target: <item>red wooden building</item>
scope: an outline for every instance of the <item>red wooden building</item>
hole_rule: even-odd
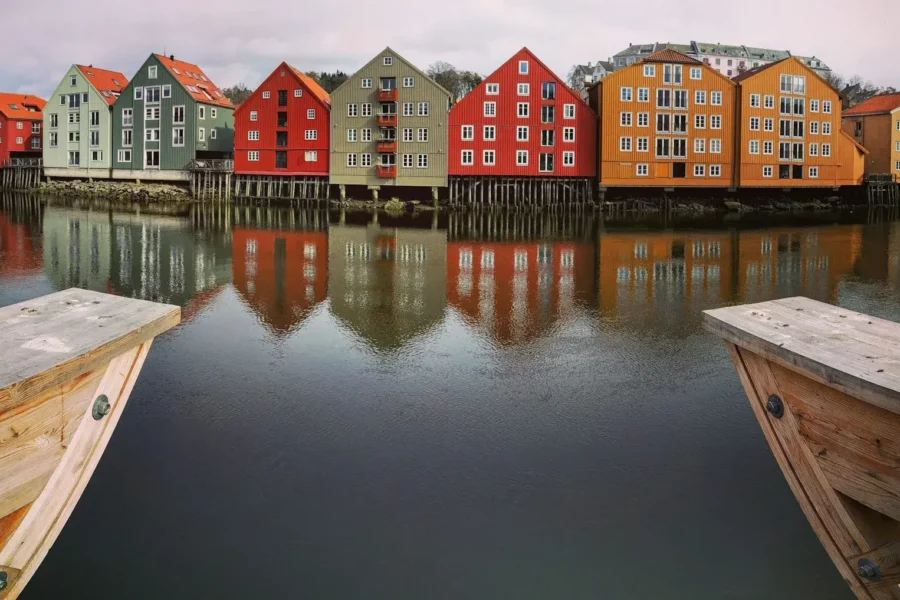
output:
[[[46,104],[45,100],[36,96],[11,93],[0,93],[0,167],[10,158],[40,158],[42,154],[42,124],[43,118],[42,111]]]
[[[286,63],[282,63],[235,112],[235,175],[240,176],[256,176],[327,177],[329,172],[330,126],[331,97],[315,80]]]
[[[450,113],[449,172],[451,179],[451,199],[488,200],[502,202],[502,198],[490,198],[491,193],[507,194],[510,187],[520,197],[531,198],[541,194],[564,199],[560,188],[546,184],[563,183],[567,189],[590,193],[591,181],[596,175],[596,115],[586,103],[528,49],[524,47],[452,108]]]

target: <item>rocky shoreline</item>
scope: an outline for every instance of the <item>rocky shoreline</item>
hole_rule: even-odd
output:
[[[80,180],[60,181],[56,180],[42,183],[38,189],[39,193],[52,195],[60,197],[89,198],[97,198],[127,202],[158,203],[182,203],[191,201],[190,193],[187,189],[170,184],[141,183],[109,181],[84,181]]]

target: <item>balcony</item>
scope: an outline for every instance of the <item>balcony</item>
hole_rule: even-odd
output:
[[[379,102],[397,102],[399,97],[398,89],[394,88],[392,89],[379,89],[378,96]]]
[[[396,165],[382,166],[384,165],[376,165],[376,173],[377,177],[382,178],[396,178],[396,174],[397,170]]]
[[[378,140],[377,145],[377,151],[380,153],[397,153],[397,140]]]
[[[396,127],[398,122],[398,118],[396,113],[392,114],[378,114],[378,125],[381,127]]]

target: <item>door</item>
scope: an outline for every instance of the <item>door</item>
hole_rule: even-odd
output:
[[[803,179],[803,165],[792,165],[792,179]]]
[[[779,179],[790,179],[791,167],[790,165],[779,165]]]
[[[160,154],[158,150],[147,150],[145,153],[145,160],[144,169],[160,169]]]
[[[288,147],[288,131],[280,131],[276,133],[276,146],[281,147]]]
[[[673,165],[673,178],[686,178],[686,163],[680,162],[674,162]]]
[[[287,156],[287,151],[276,151],[276,165],[275,165],[277,169],[286,169],[288,161]]]

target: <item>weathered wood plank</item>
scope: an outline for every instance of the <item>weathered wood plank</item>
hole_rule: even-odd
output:
[[[864,315],[804,298],[789,298],[756,304],[723,308],[704,312],[704,326],[728,341],[790,369],[889,411],[900,414],[900,324]]]
[[[897,588],[900,583],[900,541],[896,541],[884,545],[871,551],[861,555],[852,557],[850,560],[851,565],[857,565],[861,559],[870,561],[880,569],[881,581],[867,581],[866,585],[871,589]]]
[[[62,384],[88,371],[101,367],[123,352],[153,338],[180,322],[180,307],[125,298],[79,289],[70,289],[65,291],[0,309],[0,413],[21,405],[32,397]]]

